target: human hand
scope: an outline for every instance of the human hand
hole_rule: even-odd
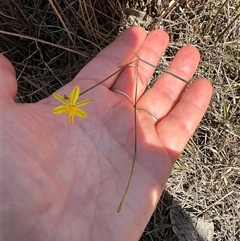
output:
[[[203,79],[195,81],[188,89],[179,102],[180,97],[186,86],[184,82],[168,74],[163,74],[149,92],[143,93],[154,69],[145,63],[139,62],[138,98],[137,108],[145,109],[159,119],[157,125],[148,114],[137,109],[137,158],[130,187],[120,213],[116,211],[127,184],[134,154],[134,109],[130,100],[123,95],[110,90],[114,88],[125,93],[134,100],[135,71],[133,67],[127,67],[119,74],[112,77],[101,85],[88,92],[78,99],[93,99],[92,103],[82,108],[89,114],[87,119],[75,118],[73,125],[69,125],[68,118],[64,115],[52,115],[52,109],[60,104],[51,96],[35,104],[20,104],[14,102],[17,86],[14,70],[9,61],[1,54],[0,59],[0,89],[2,108],[2,215],[3,240],[22,240],[26,241],[55,240],[86,240],[90,241],[101,240],[138,240],[141,235],[155,208],[171,171],[172,166],[198,125],[209,103],[211,96],[211,84]],[[76,84],[83,91],[105,78],[136,57],[136,51],[142,59],[156,65],[168,42],[168,35],[160,30],[154,31],[147,36],[144,30],[138,26],[127,30],[79,72],[73,81],[56,92],[62,95],[69,94]],[[189,80],[196,70],[199,60],[199,54],[195,47],[187,46],[181,49],[172,62],[168,70],[177,75]]]

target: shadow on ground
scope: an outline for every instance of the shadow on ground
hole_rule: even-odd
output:
[[[213,237],[214,227],[213,223],[206,221],[199,217],[195,217],[193,214],[186,211],[179,205],[177,201],[168,191],[164,190],[156,209],[153,214],[140,240],[141,241],[151,240],[162,241],[211,241]]]

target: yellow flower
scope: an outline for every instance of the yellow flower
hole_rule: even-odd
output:
[[[93,101],[90,99],[85,100],[78,102],[77,101],[80,93],[80,89],[78,85],[76,85],[72,91],[69,97],[63,97],[56,93],[51,94],[58,100],[62,103],[65,104],[54,108],[53,113],[55,114],[59,114],[66,113],[68,116],[70,124],[73,124],[74,117],[75,115],[81,118],[87,118],[87,114],[84,110],[77,108],[79,107],[90,103]],[[69,100],[69,101],[67,100],[68,98]]]

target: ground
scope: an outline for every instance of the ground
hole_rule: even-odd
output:
[[[159,28],[163,29],[170,34],[170,44],[159,64],[159,68],[153,76],[152,83],[158,74],[166,67],[180,47],[189,44],[196,46],[201,54],[201,62],[194,78],[201,77],[207,78],[213,83],[214,91],[211,103],[199,127],[191,139],[174,167],[166,188],[152,217],[140,240],[191,240],[197,229],[198,240],[240,240],[240,146],[240,12],[240,2],[232,0],[182,1],[113,1],[108,0],[92,1],[34,1],[30,5],[29,1],[11,1],[3,0],[0,5],[0,49],[12,62],[17,72],[18,86],[17,102],[35,102],[46,97],[72,79],[80,69],[127,27],[134,25],[141,25],[148,31]],[[204,236],[195,225],[201,219],[209,231],[210,239]],[[187,222],[178,222],[179,218]]]

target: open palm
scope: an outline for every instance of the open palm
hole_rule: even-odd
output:
[[[181,99],[179,99],[186,86],[184,82],[168,74],[163,74],[151,90],[144,93],[145,88],[154,70],[152,67],[140,61],[139,66],[137,116],[137,157],[131,184],[121,211],[117,213],[117,208],[124,192],[130,173],[134,151],[134,108],[132,102],[124,95],[111,89],[121,90],[134,100],[135,93],[136,69],[133,64],[82,96],[78,100],[93,99],[92,103],[82,107],[89,114],[87,119],[76,118],[71,126],[66,115],[53,115],[52,110],[60,103],[51,96],[35,104],[18,104],[14,102],[16,91],[16,81],[13,68],[7,59],[0,55],[0,71],[3,130],[1,137],[3,141],[2,158],[2,227],[4,240],[22,240],[26,241],[55,240],[86,240],[90,241],[101,240],[138,240],[147,224],[163,190],[173,164],[199,123],[208,105],[211,94],[211,84],[206,80],[199,80],[193,83]],[[75,85],[79,85],[82,92],[107,77],[119,68],[136,58],[136,51],[142,59],[156,65],[162,53],[167,46],[168,38],[165,32],[157,30],[147,35],[141,27],[135,27],[125,31],[82,70],[74,80],[56,92],[61,95],[69,95]],[[184,78],[189,80],[195,72],[199,59],[199,54],[194,47],[188,46],[179,51],[168,70]],[[141,109],[147,110],[159,119],[157,125],[150,116]]]

